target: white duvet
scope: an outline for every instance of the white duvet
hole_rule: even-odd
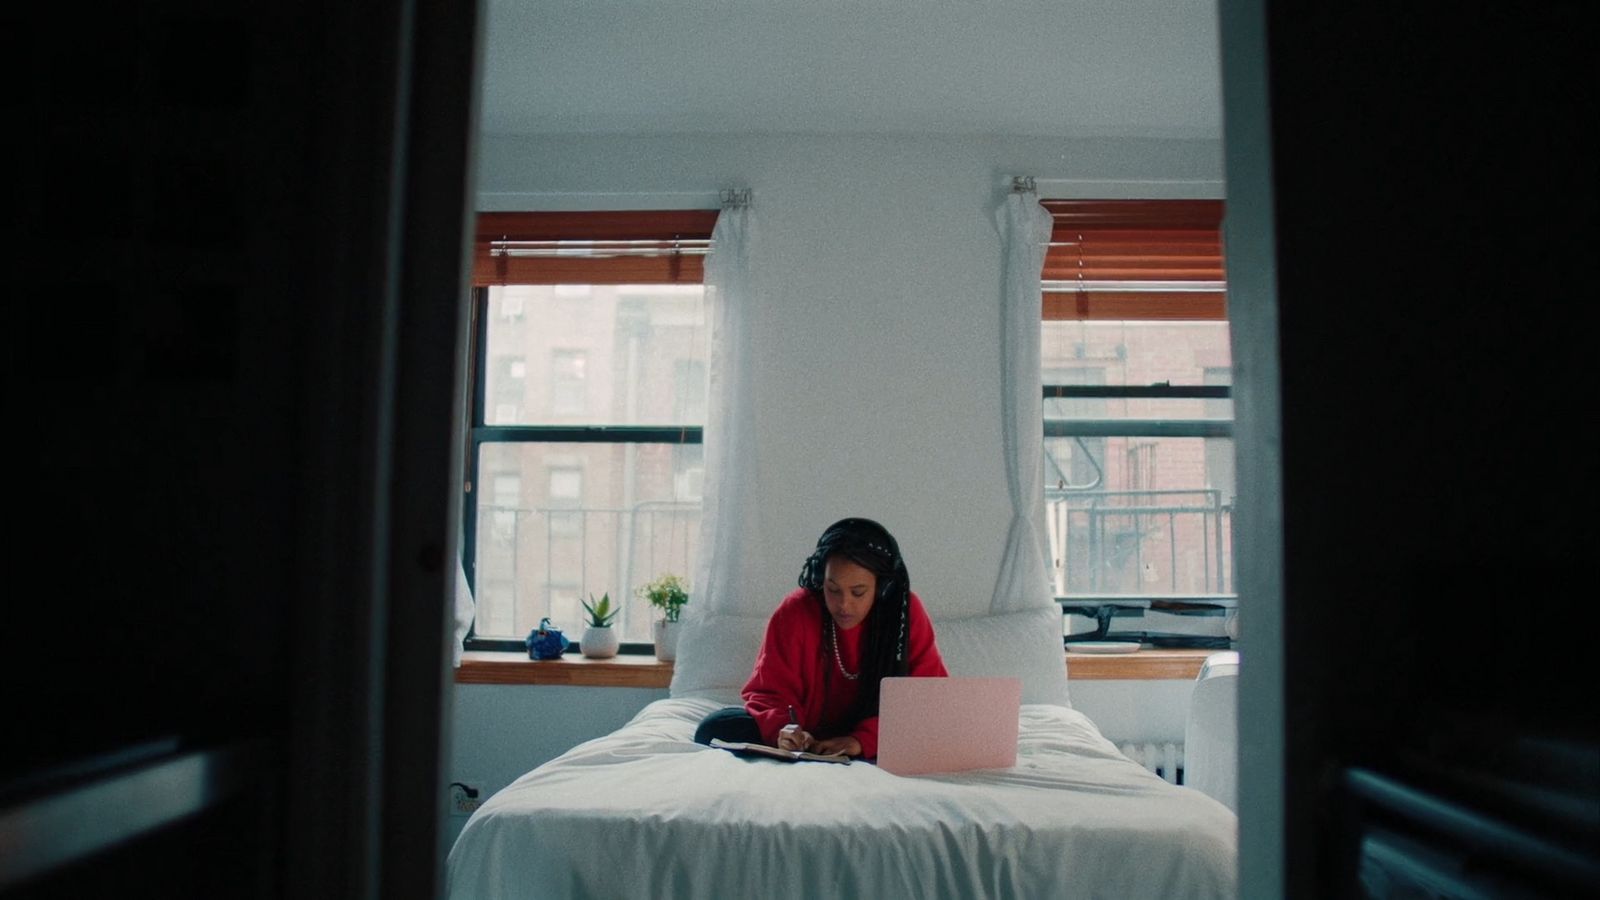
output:
[[[1198,792],[1169,784],[1121,755],[1081,713],[1060,706],[1023,705],[1017,765],[1013,768],[939,776],[898,777],[859,761],[848,766],[742,758],[691,742],[697,721],[729,698],[680,697],[652,702],[622,729],[574,748],[494,794],[469,820],[449,855],[447,876],[451,900],[518,898],[805,898],[1222,898],[1236,895],[1236,819],[1230,809]]]

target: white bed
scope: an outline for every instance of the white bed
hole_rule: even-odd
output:
[[[689,691],[675,679],[673,697],[652,702],[622,729],[575,747],[493,795],[469,820],[450,853],[447,876],[451,900],[518,898],[820,898],[1043,897],[1222,898],[1236,895],[1236,818],[1228,808],[1199,792],[1169,784],[1120,754],[1084,715],[1062,704],[1031,702],[1026,682],[1016,767],[943,776],[897,777],[863,762],[845,766],[746,759],[692,742],[694,727],[707,712],[739,701],[735,686]],[[953,674],[1012,674],[1026,662],[999,642],[995,617],[985,617],[977,653],[956,623],[939,624],[941,649]],[[742,650],[709,663],[725,673],[749,672]],[[681,664],[679,674],[704,682],[707,671]]]

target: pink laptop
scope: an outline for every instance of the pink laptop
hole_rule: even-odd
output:
[[[1018,743],[1021,680],[1013,677],[885,677],[881,683],[877,766],[896,775],[948,773],[976,769],[1014,767]]]

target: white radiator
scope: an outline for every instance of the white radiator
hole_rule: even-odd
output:
[[[1130,742],[1119,745],[1120,752],[1170,783],[1183,784],[1184,749],[1183,744],[1178,742],[1144,743],[1134,743]]]

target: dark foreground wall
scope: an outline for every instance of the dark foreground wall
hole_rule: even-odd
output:
[[[1512,8],[1472,3],[1443,15],[1395,5],[1320,8],[1275,3],[1267,14],[1281,377],[1288,882],[1293,897],[1363,891],[1361,844],[1381,832],[1471,858],[1467,877],[1562,897],[1595,871],[1563,869],[1561,852],[1594,856],[1600,750],[1591,659],[1595,533],[1594,363],[1600,344],[1585,312],[1594,293],[1594,87],[1586,60],[1594,33],[1571,3]],[[1440,833],[1371,798],[1395,786],[1426,791],[1485,818],[1463,833]],[[1473,844],[1498,822],[1544,841],[1556,860],[1484,852]],[[1570,800],[1570,814],[1534,802],[1543,788]]]
[[[452,433],[474,87],[475,5],[392,2],[191,3],[176,1],[0,13],[8,133],[6,359],[8,575],[0,666],[8,724],[0,756],[0,892],[32,897],[161,892],[170,896],[431,896],[436,881],[439,725],[448,665],[443,634],[457,482]],[[86,801],[80,828],[54,829],[53,808]],[[133,797],[111,803],[101,791],[121,788]]]

